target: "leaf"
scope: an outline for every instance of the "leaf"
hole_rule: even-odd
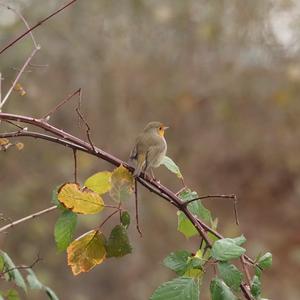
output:
[[[58,251],[64,251],[72,241],[74,232],[76,227],[77,219],[77,215],[70,211],[67,211],[67,210],[62,212],[62,213],[59,217],[55,225],[54,236],[55,236],[56,246]]]
[[[120,165],[117,169],[116,167],[112,173],[111,180],[111,182],[112,186],[110,190],[110,195],[113,200],[119,203],[119,202],[124,201],[129,199],[133,193],[134,189],[134,179],[132,174],[122,165]]]
[[[265,269],[271,267],[272,263],[272,254],[269,252],[268,252],[263,255],[263,256],[259,258],[258,262],[257,262],[260,268]]]
[[[62,186],[58,193],[58,200],[71,210],[75,213],[90,214],[95,214],[103,210],[104,206],[104,202],[99,194],[88,190],[81,190],[78,185],[73,183],[69,183]]]
[[[214,300],[235,300],[237,299],[230,289],[222,280],[218,278],[214,278],[211,282],[210,287],[211,299]]]
[[[130,223],[130,215],[127,211],[123,211],[121,215],[121,222],[123,226],[127,229],[129,227]]]
[[[0,138],[0,146],[3,146],[9,144],[9,140],[6,138]]]
[[[251,285],[251,290],[250,290],[252,295],[256,298],[254,299],[259,299],[259,297],[261,293],[261,282],[258,276],[255,275],[253,278]]]
[[[198,232],[197,230],[191,222],[184,214],[183,212],[179,211],[177,212],[178,218],[178,225],[177,230],[183,234],[187,238],[189,238],[198,234]]]
[[[150,300],[199,300],[200,291],[199,286],[199,281],[190,277],[179,277],[164,283],[158,287],[150,298]]]
[[[112,173],[107,171],[102,171],[104,172],[99,172],[95,174],[90,177],[85,181],[84,186],[88,187],[91,190],[95,192],[100,194],[104,194],[110,190],[111,188],[111,179]]]
[[[184,250],[180,250],[182,251],[178,251],[170,253],[164,260],[163,262],[165,266],[174,271],[179,275],[183,275],[186,271],[188,266],[189,259],[192,253]]]
[[[17,284],[16,285],[20,287],[27,293],[27,287],[23,277],[19,270],[17,269],[15,265],[11,259],[8,255],[8,254],[3,251],[0,252],[4,260],[4,270],[6,271],[10,270],[8,273],[10,282],[11,281],[13,281]]]
[[[213,258],[220,261],[225,261],[239,257],[247,251],[243,248],[237,245],[235,239],[227,238],[223,238],[225,239],[220,239],[215,242],[212,247],[211,253]],[[242,240],[238,240],[239,243]]]
[[[5,299],[8,300],[20,300],[20,297],[17,291],[13,289],[9,289],[5,294]]]
[[[5,265],[5,261],[3,256],[1,254],[0,256],[0,272],[2,272],[4,268]]]
[[[45,292],[50,300],[59,300],[59,299],[56,295],[51,289],[40,282],[35,274],[32,269],[27,269],[27,273],[28,271],[29,275],[27,275],[27,281],[31,289],[36,289],[45,291]]]
[[[189,238],[198,234],[198,232],[194,226],[189,219],[185,216],[183,212],[177,212],[178,218],[178,231],[184,234],[186,238]],[[198,217],[202,220],[208,223],[212,223],[212,219],[211,214],[209,210],[205,208],[200,200],[199,200],[191,202],[192,203],[188,204],[188,208],[190,212]],[[190,189],[186,189],[179,194],[180,199],[184,201],[185,202],[194,199],[198,197],[197,193],[190,190]]]
[[[87,272],[98,264],[102,263],[106,256],[105,242],[105,238],[103,234],[95,230],[93,230],[84,234],[71,243],[67,248],[68,264],[71,268],[74,275],[76,275],[82,272]]]
[[[239,291],[240,289],[240,285],[242,281],[243,277],[243,274],[232,264],[227,263],[229,262],[219,262],[218,265],[218,270],[220,275],[224,281],[229,287],[235,291]]]
[[[129,242],[129,240],[125,227],[122,225],[116,225],[112,230],[106,244],[107,257],[121,257],[132,252],[132,248]]]
[[[26,92],[22,85],[20,83],[16,83],[13,89],[17,92],[18,92],[20,96],[25,96],[26,94]]]
[[[172,159],[167,156],[164,156],[163,160],[161,164],[165,165],[166,168],[170,171],[176,174],[178,178],[183,178],[182,174],[181,173],[179,168]]]
[[[59,300],[59,299],[52,289],[48,287],[45,287],[45,291],[47,295],[50,300]]]
[[[231,239],[236,245],[241,246],[242,244],[246,242],[246,237],[245,239],[244,235],[241,235],[241,236],[234,238]]]

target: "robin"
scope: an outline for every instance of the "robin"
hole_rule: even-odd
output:
[[[152,168],[158,167],[162,162],[167,150],[167,145],[166,141],[164,137],[164,132],[168,127],[164,126],[161,122],[149,122],[146,126],[141,134],[137,138],[134,146],[131,152],[130,156],[130,160],[134,162],[135,166],[135,170],[133,174],[135,177],[139,176],[141,172],[145,172],[150,169],[152,174],[153,180],[154,178]]]

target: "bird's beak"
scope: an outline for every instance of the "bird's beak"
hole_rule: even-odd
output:
[[[167,126],[164,126],[163,129],[166,130],[170,127]]]

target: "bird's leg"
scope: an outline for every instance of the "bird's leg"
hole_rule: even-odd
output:
[[[155,178],[154,172],[152,168],[151,167],[151,171],[152,181],[159,183],[161,182]]]

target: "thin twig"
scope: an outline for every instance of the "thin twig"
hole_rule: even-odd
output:
[[[75,149],[71,149],[73,150],[74,166],[74,181],[77,185],[78,182],[77,173],[77,150]]]
[[[55,205],[48,208],[37,212],[15,221],[0,228],[0,232],[2,232],[19,224],[31,219],[49,212],[54,210],[58,207]]]
[[[138,194],[137,185],[137,181],[136,179],[134,180],[135,184],[134,188],[135,202],[135,210],[136,224],[136,228],[138,232],[140,235],[140,237],[142,237],[142,233],[140,229],[139,223],[139,219],[138,204]]]
[[[251,287],[251,276],[249,272],[248,266],[245,260],[244,255],[243,254],[240,258],[243,269],[246,276],[246,280],[249,287]]]
[[[38,255],[34,262],[32,263],[28,266],[25,265],[17,266],[14,267],[1,272],[0,271],[0,276],[4,276],[3,275],[17,269],[20,270],[28,269],[32,269],[38,262],[42,260],[39,255]]]
[[[42,119],[45,119],[43,120],[50,118],[51,115],[57,111],[65,104],[74,96],[80,92],[80,89],[77,89],[77,90],[70,94],[60,102],[53,108],[42,117]]]
[[[35,48],[27,59],[22,67],[19,72],[14,81],[12,85],[8,91],[6,95],[3,99],[0,105],[0,113],[4,105],[9,97],[15,86],[19,80],[24,71],[29,63],[32,59],[36,53],[40,48]]]
[[[47,21],[54,16],[59,13],[66,8],[78,0],[73,0],[69,2],[68,3],[57,10],[43,19],[33,26],[25,31],[25,32],[21,34],[16,38],[12,41],[10,42],[0,50],[0,55],[10,47],[20,40],[33,30]]]
[[[0,3],[0,5],[5,7],[9,10],[10,10],[16,14],[23,22],[25,25],[28,31],[29,30],[30,30],[29,33],[30,35],[35,48],[39,48],[39,46],[36,41],[32,31],[30,29],[30,27],[28,23],[24,17],[19,11],[15,9],[10,6],[6,5],[2,3]]]
[[[108,217],[104,219],[104,221],[98,226],[99,230],[111,217],[120,211],[120,209],[115,210],[112,214],[111,212],[110,216],[109,214]]]

